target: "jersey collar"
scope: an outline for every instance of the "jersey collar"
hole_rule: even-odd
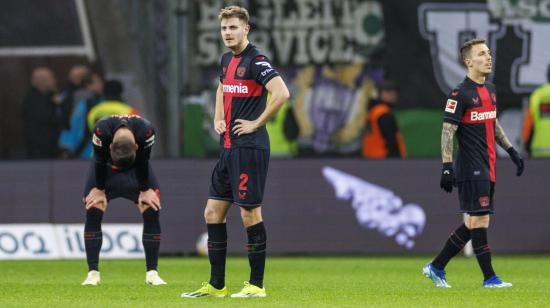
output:
[[[255,48],[253,47],[255,46],[250,43],[248,43],[248,44],[242,52],[236,55],[234,55],[232,56],[238,58],[243,56],[247,54],[249,50],[252,50],[250,49]]]

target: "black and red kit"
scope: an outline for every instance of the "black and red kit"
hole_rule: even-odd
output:
[[[269,139],[265,125],[261,127],[255,132],[238,136],[232,132],[236,120],[241,119],[251,121],[255,120],[265,111],[268,92],[265,87],[268,82],[279,74],[268,58],[264,55],[253,45],[249,44],[240,54],[234,55],[231,51],[222,55],[220,80],[223,92],[223,102],[226,130],[220,137],[220,141],[222,148],[219,161],[214,169],[210,189],[209,198],[230,201],[242,206],[258,206],[262,201],[269,160]]]
[[[467,77],[449,94],[445,107],[444,122],[459,125],[456,134],[458,142],[458,152],[455,164],[455,168],[461,206],[461,211],[470,213],[493,212],[493,201],[494,185],[496,181],[495,164],[496,157],[495,124],[497,117],[497,99],[495,87],[490,83],[479,84]]]
[[[136,115],[113,115],[102,118],[98,121],[95,126],[92,138],[94,153],[93,161],[85,188],[84,195],[86,196],[92,188],[105,189],[108,200],[121,197],[131,200],[137,203],[139,192],[151,189],[156,190],[158,195],[158,184],[149,163],[152,147],[155,141],[155,130],[149,121]],[[113,165],[110,153],[110,148],[115,132],[122,127],[128,128],[133,134],[138,147],[134,164],[129,168],[122,170]]]

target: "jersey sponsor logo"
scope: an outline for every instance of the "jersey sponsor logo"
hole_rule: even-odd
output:
[[[100,138],[94,133],[93,136],[92,140],[93,144],[100,147],[102,146],[102,142]]]
[[[472,111],[470,115],[470,120],[473,121],[479,121],[491,119],[495,119],[497,117],[497,113],[496,110],[492,110],[494,111],[490,111],[482,112]]]
[[[482,207],[486,207],[490,205],[490,200],[488,196],[483,196],[479,198],[479,202]]]
[[[223,85],[223,92],[226,93],[233,93],[244,94],[248,94],[249,92],[248,86],[244,85],[241,83],[237,84],[239,85]]]
[[[415,244],[414,238],[421,235],[426,222],[426,216],[424,210],[419,205],[412,203],[405,204],[400,197],[390,190],[386,188],[366,181],[360,178],[331,167],[325,166],[322,171],[325,178],[334,188],[337,199],[342,200],[350,201],[358,222],[361,227],[368,229],[373,229],[387,237],[394,238],[398,245],[403,246],[408,249],[412,249]]]
[[[266,75],[274,71],[274,69],[273,68],[269,68],[261,72],[261,76],[265,77]]]
[[[446,105],[445,111],[454,114],[456,110],[457,104],[458,104],[456,100],[448,99]]]
[[[266,61],[260,61],[255,63],[257,64],[255,65],[259,65],[264,66],[270,68],[272,68],[270,63]]]
[[[238,77],[242,77],[244,76],[246,71],[246,67],[238,67],[236,73]]]

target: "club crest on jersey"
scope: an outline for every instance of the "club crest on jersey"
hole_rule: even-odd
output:
[[[102,142],[100,138],[94,133],[93,136],[92,140],[93,144],[100,147],[102,146]]]
[[[453,96],[457,96],[459,92],[458,90],[455,90],[451,92],[452,97]]]
[[[493,102],[496,102],[496,94],[495,93],[491,93],[491,98]]]
[[[457,101],[456,100],[448,99],[446,105],[445,111],[454,114],[456,110],[457,105]]]
[[[479,102],[479,98],[477,97],[473,97],[472,100],[474,104],[478,104]]]
[[[243,77],[245,75],[246,69],[245,67],[238,67],[236,73],[238,77]]]

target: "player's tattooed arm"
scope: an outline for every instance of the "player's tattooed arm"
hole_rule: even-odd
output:
[[[444,163],[452,162],[453,154],[453,139],[456,132],[458,128],[458,125],[450,123],[444,122],[443,125],[441,137],[441,152],[443,164]]]
[[[512,145],[505,133],[497,118],[495,125],[495,139],[498,145],[502,147],[503,149],[507,150],[512,147]]]

